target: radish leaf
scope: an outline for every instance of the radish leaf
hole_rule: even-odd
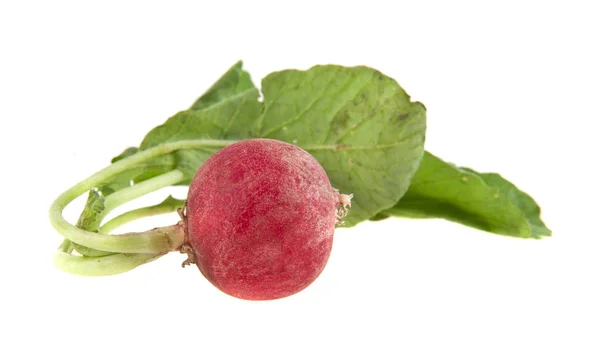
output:
[[[307,71],[290,70],[271,74],[262,81],[264,99],[263,103],[258,101],[259,92],[255,89],[249,89],[201,110],[182,111],[148,134],[140,146],[142,150],[162,143],[194,139],[211,139],[238,140],[250,138],[271,138],[296,144],[310,152],[321,164],[329,175],[333,186],[341,191],[354,194],[353,207],[346,219],[346,226],[352,226],[395,204],[405,192],[422,156],[425,132],[425,108],[419,103],[411,102],[409,97],[394,80],[370,68],[331,66],[315,66]],[[200,166],[217,148],[198,150],[180,150],[174,153],[177,163],[177,169],[185,173],[189,181]]]
[[[255,87],[248,72],[242,69],[243,64],[242,61],[238,61],[224,74],[199,98],[193,104],[189,109],[196,110],[203,109],[223,101],[231,97],[246,91]]]
[[[551,231],[547,228],[540,218],[540,208],[532,198],[501,176],[495,173],[479,173],[473,170],[454,166],[429,153],[426,153],[408,191],[395,206],[382,212],[376,219],[386,216],[397,216],[415,218],[442,218],[493,233],[510,236],[538,238],[551,235]]]
[[[354,194],[350,214],[345,218],[346,226],[352,226],[373,216],[383,209],[393,206],[405,193],[422,157],[425,137],[425,107],[417,102],[411,102],[409,97],[396,81],[370,67],[313,66],[309,71],[288,70],[269,74],[262,82],[265,109],[255,126],[255,136],[276,139],[293,143],[308,150],[321,164],[328,174],[333,186],[342,192]]]

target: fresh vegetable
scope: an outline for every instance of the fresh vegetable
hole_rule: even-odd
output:
[[[215,195],[230,191],[244,198],[243,186],[200,180],[208,171],[223,172],[223,168],[210,163],[225,159],[221,154],[248,142],[286,142],[306,152],[320,164],[332,186],[346,193],[353,193],[352,208],[344,219],[344,227],[351,227],[365,220],[376,220],[397,216],[416,218],[442,218],[493,233],[524,238],[539,238],[552,235],[540,218],[540,208],[531,197],[498,174],[482,173],[452,165],[425,151],[425,108],[420,102],[413,102],[395,80],[369,67],[316,66],[306,71],[288,70],[271,73],[263,79],[260,92],[240,62],[232,67],[188,109],[179,112],[148,133],[138,147],[130,147],[112,160],[112,164],[76,185],[57,198],[50,210],[50,222],[65,238],[55,256],[56,265],[68,272],[85,275],[107,275],[125,272],[173,251],[196,253],[199,268],[213,283],[226,292],[243,298],[258,299],[287,295],[307,286],[299,282],[284,291],[281,283],[267,283],[267,275],[241,287],[229,284],[229,280],[250,277],[249,263],[226,262],[230,272],[215,272],[224,255],[211,250],[213,236],[225,236],[223,227],[192,209],[180,210],[184,218],[177,224],[144,232],[110,235],[111,230],[138,218],[182,209],[186,202],[170,198],[158,205],[127,212],[110,221],[104,221],[109,212],[126,202],[166,186],[194,184],[204,194]],[[268,221],[245,257],[235,249],[239,261],[245,261],[275,238],[266,227],[279,224],[286,215],[277,213],[286,203],[276,200],[268,210]],[[72,200],[88,192],[88,200],[76,227],[65,220],[61,212]],[[214,208],[222,218],[233,219],[238,208],[258,209],[256,200],[249,205],[231,206],[228,212]],[[287,263],[276,259],[279,266],[268,266],[258,258],[253,265],[271,271],[288,267]],[[206,204],[192,196],[195,188],[190,190],[188,208]],[[258,184],[265,173],[256,168],[252,176],[258,181],[246,185]],[[239,235],[224,237],[222,241],[252,234],[240,227]],[[259,216],[246,221],[257,230]],[[331,221],[329,209],[319,219]],[[314,277],[324,265],[324,261],[312,271]],[[312,178],[324,181],[321,173],[313,173]],[[212,251],[205,260],[199,251]],[[342,196],[342,206],[349,203],[348,196]],[[264,257],[274,252],[265,247]],[[252,161],[249,157],[238,164]],[[273,141],[253,141],[259,138]],[[298,174],[310,174],[299,169]]]
[[[195,262],[205,277],[222,291],[239,298],[256,300],[281,298],[298,292],[314,281],[324,268],[330,254],[336,222],[340,223],[346,210],[350,200],[332,187],[327,175],[317,160],[305,151],[291,144],[269,139],[244,140],[229,146],[212,155],[199,169],[190,186],[184,220],[187,227],[186,251],[190,253],[189,262]]]

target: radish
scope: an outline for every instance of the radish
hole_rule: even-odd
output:
[[[184,216],[187,234],[182,250],[190,255],[185,264],[194,262],[205,277],[220,290],[234,297],[251,300],[269,300],[289,296],[306,288],[321,274],[330,256],[335,226],[340,223],[350,203],[350,195],[339,194],[332,186],[326,173],[317,160],[308,153],[295,145],[271,139],[253,139],[239,142],[226,147],[211,156],[198,170],[190,186]]]
[[[50,207],[50,223],[64,238],[54,256],[55,265],[65,271],[84,276],[103,276],[123,273],[175,251],[189,254],[183,266],[194,263],[212,284],[225,293],[241,299],[266,300],[287,297],[308,287],[324,270],[331,252],[335,227],[343,223],[354,196],[339,193],[330,183],[352,191],[361,198],[346,224],[352,226],[367,220],[379,220],[395,216],[415,218],[442,218],[493,233],[529,238],[539,238],[552,235],[541,219],[539,206],[531,197],[498,174],[482,173],[450,164],[425,151],[426,109],[420,102],[413,102],[395,80],[372,68],[319,65],[304,71],[288,70],[273,72],[262,80],[262,89],[256,88],[239,61],[188,109],[179,112],[146,134],[139,147],[130,147],[112,160],[112,164],[73,186],[57,197]],[[191,183],[186,201],[170,197],[158,204],[135,209],[104,221],[115,209],[128,202],[166,187]],[[110,234],[114,229],[141,218],[178,211],[181,218],[175,225],[159,227],[147,231]],[[89,196],[75,226],[64,218],[63,209],[85,192]],[[333,173],[331,183],[326,173]]]

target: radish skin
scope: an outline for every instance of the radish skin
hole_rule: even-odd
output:
[[[286,297],[305,289],[321,274],[330,256],[335,226],[339,221],[340,194],[332,186],[326,173],[317,160],[308,153],[295,145],[271,139],[253,139],[239,142],[226,147],[212,155],[197,171],[189,190],[184,217],[187,229],[186,241],[184,250],[190,253],[202,274],[217,288],[234,297],[250,300],[268,300]]]

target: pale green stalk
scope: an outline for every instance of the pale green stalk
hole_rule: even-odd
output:
[[[159,228],[140,233],[131,233],[119,235],[112,235],[90,232],[77,228],[64,219],[62,212],[67,205],[77,197],[91,189],[109,181],[115,175],[128,169],[137,164],[180,149],[194,149],[208,147],[223,147],[235,142],[222,140],[184,140],[159,145],[139,152],[113,164],[98,172],[67,190],[56,199],[50,209],[50,221],[54,228],[66,238],[78,244],[97,250],[120,253],[147,253],[151,254],[168,252],[179,248],[183,243],[183,231],[171,227]],[[129,197],[142,193],[142,190],[127,190],[124,196],[114,198],[109,204],[115,204]],[[177,172],[167,176],[169,180],[177,177]],[[144,189],[150,189],[147,185]]]
[[[171,213],[177,211],[177,209],[183,206],[184,202],[174,199],[172,200],[180,203],[178,204],[166,204],[162,203],[154,206],[144,207],[124,213],[110,220],[101,226],[99,230],[100,233],[108,233],[132,221],[142,218],[163,214]]]

